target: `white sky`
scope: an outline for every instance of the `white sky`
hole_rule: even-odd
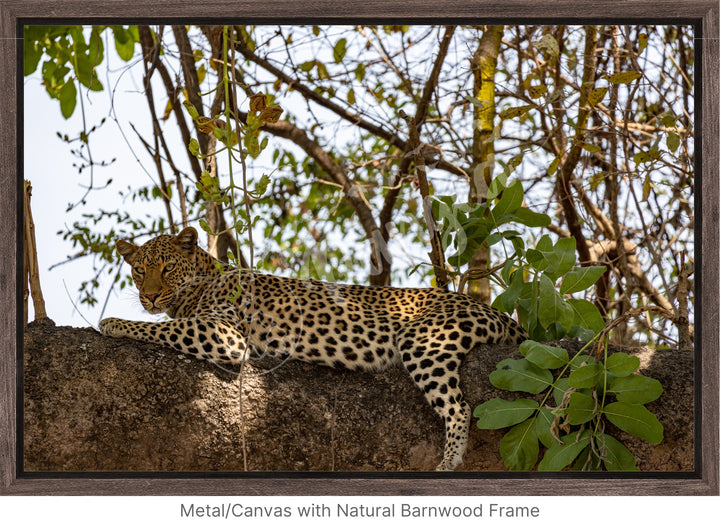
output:
[[[62,118],[58,101],[50,98],[41,83],[41,78],[38,71],[24,80],[24,178],[32,183],[31,205],[35,227],[41,283],[48,316],[59,325],[87,326],[99,323],[101,309],[110,285],[102,286],[96,293],[100,301],[95,307],[80,306],[82,316],[72,307],[81,283],[93,276],[92,258],[82,258],[54,268],[49,268],[80,251],[56,233],[65,226],[69,226],[83,213],[94,213],[101,205],[111,211],[119,205],[117,191],[129,185],[135,187],[149,184],[149,179],[120,135],[119,128],[110,119],[90,137],[94,160],[110,160],[115,156],[118,161],[106,168],[96,167],[94,177],[95,185],[104,185],[109,178],[114,178],[113,186],[104,190],[91,192],[86,206],[81,206],[68,213],[66,207],[82,198],[90,178],[89,169],[80,174],[72,165],[80,161],[70,154],[70,146],[57,137],[57,131],[74,138],[83,128],[80,101],[69,120]],[[133,76],[121,76],[115,91],[116,107],[122,110],[120,122],[138,154],[146,159],[144,150],[129,126],[130,121],[149,139],[148,117],[144,113],[147,106],[144,95],[134,91]],[[86,127],[97,124],[111,112],[110,91],[91,93],[84,89]],[[122,294],[113,294],[108,303],[105,316],[136,317],[141,307],[131,289],[125,289]],[[141,217],[150,210],[161,208],[159,201],[134,206]],[[112,66],[118,68],[122,64],[111,47],[106,52]],[[32,302],[29,306],[29,321],[34,317]],[[124,207],[129,210],[134,207],[129,201]]]

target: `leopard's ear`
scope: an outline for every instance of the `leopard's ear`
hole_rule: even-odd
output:
[[[173,240],[173,244],[186,254],[191,254],[195,252],[197,244],[198,236],[197,231],[191,227],[187,227],[180,232]]]
[[[139,247],[133,244],[123,240],[119,240],[116,244],[116,249],[128,264],[132,265],[137,251]]]

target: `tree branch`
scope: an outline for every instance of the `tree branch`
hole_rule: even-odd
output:
[[[191,138],[190,130],[187,124],[182,106],[179,104],[178,97],[181,91],[175,85],[167,69],[154,51],[156,47],[159,47],[159,43],[154,43],[151,30],[148,26],[138,26],[141,43],[145,56],[146,61],[152,60],[152,64],[149,70],[157,70],[161,77],[181,134],[186,154],[188,155],[191,167],[197,179],[201,176],[202,169],[198,160],[188,149]]]
[[[248,60],[260,66],[299,93],[306,99],[315,103],[335,113],[341,118],[350,123],[357,126],[386,141],[391,146],[399,148],[404,152],[408,151],[407,146],[407,140],[400,137],[396,132],[390,131],[361,117],[361,115],[354,113],[324,97],[274,65],[268,60],[259,56],[249,49],[243,41],[236,41],[236,50]],[[452,174],[466,177],[466,173],[460,168],[446,161],[440,160],[437,164],[437,168]],[[438,72],[432,85],[425,85],[431,88],[431,92],[437,82]],[[445,36],[449,45],[452,34],[452,30],[448,36],[447,31]],[[430,94],[425,102],[425,109],[423,113],[423,120]],[[443,59],[447,52],[446,50],[442,53]],[[442,60],[435,65],[442,65]],[[422,104],[424,96],[418,104]]]
[[[348,178],[341,166],[316,142],[308,137],[307,133],[290,122],[281,120],[275,123],[265,123],[261,129],[276,136],[290,140],[303,150],[319,164],[328,175],[332,181],[341,186],[347,200],[355,211],[366,235],[371,244],[372,254],[371,260],[370,285],[388,285],[390,278],[391,256],[387,247],[386,241],[382,238],[380,230],[375,222],[371,209],[365,198],[359,185],[353,180]],[[247,114],[239,111],[239,118],[246,122]]]
[[[442,240],[435,221],[432,211],[429,194],[429,187],[425,167],[425,161],[421,149],[418,129],[414,118],[407,120],[408,124],[410,143],[412,147],[413,159],[418,180],[423,206],[423,211],[431,243],[431,251],[429,254],[433,268],[436,280],[436,285],[440,288],[447,289],[448,283],[447,272],[445,266],[445,259],[442,244]]]
[[[204,115],[204,108],[200,94],[200,90],[194,56],[185,26],[179,26],[172,26],[174,37],[180,53],[180,60],[183,72],[188,99],[200,115]],[[198,130],[198,142],[203,153],[207,154],[208,136]]]
[[[556,190],[571,234],[575,237],[580,264],[590,261],[590,255],[586,240],[582,233],[578,214],[572,198],[572,181],[573,173],[579,161],[581,153],[581,144],[585,137],[585,130],[589,117],[590,111],[587,105],[588,96],[594,85],[595,79],[595,47],[597,40],[596,26],[585,26],[586,34],[582,83],[580,95],[578,116],[575,127],[575,141],[570,149],[570,153],[566,157],[559,169]]]
[[[301,94],[304,98],[317,104],[333,112],[343,119],[385,140],[391,145],[403,148],[406,142],[399,138],[396,133],[387,130],[362,118],[359,114],[350,112],[345,108],[329,100],[275,66],[268,60],[259,56],[249,49],[244,41],[236,41],[236,50],[248,60],[260,66],[286,84],[293,90]]]
[[[429,103],[436,86],[442,66],[446,57],[455,28],[454,26],[447,26],[439,47],[438,53],[430,75],[424,86],[422,96],[417,105],[416,112],[413,122],[418,134],[417,144],[413,146],[412,141],[404,143],[401,149],[406,153],[412,149],[414,153],[420,149],[419,132],[422,124],[425,120]],[[379,218],[381,236],[387,241],[389,237],[387,226],[391,220],[395,202],[399,195],[403,177],[409,170],[411,158],[406,156],[401,162],[395,182],[385,195],[384,202]],[[447,167],[449,163],[441,165],[442,159],[437,161],[436,167],[449,171]],[[467,175],[460,169],[454,168],[453,173],[457,175]]]

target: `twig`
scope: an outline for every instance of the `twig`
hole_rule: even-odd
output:
[[[672,311],[659,306],[641,306],[643,307],[632,308],[614,320],[603,329],[598,337],[597,344],[597,357],[601,354],[602,347],[609,332],[620,324],[633,317],[640,315],[645,312],[657,312],[666,318],[671,320],[675,317]]]

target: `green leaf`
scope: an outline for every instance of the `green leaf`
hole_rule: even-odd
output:
[[[548,54],[553,57],[557,57],[560,53],[560,49],[557,40],[553,36],[548,33],[542,36],[542,37],[538,42],[534,43],[537,48],[544,51]]]
[[[198,120],[199,114],[197,110],[194,106],[190,101],[186,99],[186,100],[183,101],[183,104],[190,115],[194,120]]]
[[[267,174],[263,174],[258,182],[252,196],[258,197],[262,196],[266,191],[271,181],[269,176]]]
[[[536,464],[539,453],[539,446],[535,428],[535,419],[533,418],[525,421],[509,430],[501,440],[500,445],[500,453],[503,458],[505,466],[511,471],[524,470],[529,470]]]
[[[637,164],[647,163],[658,159],[661,155],[659,151],[655,149],[651,149],[646,152],[642,152],[635,153],[633,157],[633,161]]]
[[[680,139],[679,135],[673,132],[669,132],[667,136],[667,147],[672,153],[676,152],[680,144]]]
[[[360,82],[364,82],[363,81],[365,77],[366,68],[364,64],[363,63],[359,63],[356,68],[355,71],[355,75],[356,79]]]
[[[555,439],[551,431],[551,426],[555,418],[555,417],[549,408],[540,408],[536,417],[535,418],[535,422],[536,436],[544,446],[548,448],[553,445]]]
[[[541,271],[548,267],[549,263],[548,257],[552,252],[553,246],[552,241],[548,235],[543,235],[538,242],[535,249],[528,249],[526,256],[530,263],[536,270]]]
[[[551,276],[556,277],[563,275],[571,269],[575,263],[575,259],[576,243],[574,237],[560,239],[554,244],[550,261],[550,267],[545,269],[545,273]]]
[[[336,63],[341,63],[346,54],[346,49],[347,41],[345,38],[341,38],[336,43],[333,48],[333,57]]]
[[[528,87],[528,92],[529,96],[533,99],[537,99],[543,96],[547,93],[547,86],[544,84],[540,84],[538,85],[533,85]]]
[[[514,401],[510,401],[499,398],[494,398],[477,406],[474,412],[474,416],[478,418],[477,426],[481,429],[498,429],[508,427],[522,422],[532,415],[536,411],[539,406],[536,401],[529,399],[518,399]]]
[[[29,38],[26,36],[23,43],[24,76],[27,76],[31,74],[36,70],[43,53],[43,48],[39,43],[34,40]]]
[[[576,391],[571,394],[569,400],[569,406],[567,412],[567,421],[573,425],[579,425],[588,421],[594,418],[596,414],[596,404],[594,399],[590,396],[584,393]]]
[[[606,266],[589,266],[587,267],[578,267],[567,273],[563,279],[560,289],[560,294],[566,294],[575,293],[586,289],[593,285],[603,274],[606,270]]]
[[[591,153],[595,153],[599,152],[602,148],[600,146],[593,144],[582,142],[583,143],[579,143],[580,148]]]
[[[492,210],[492,215],[495,220],[505,214],[513,214],[522,204],[524,194],[522,184],[517,180],[510,185],[506,187],[496,205]]]
[[[608,87],[599,87],[591,90],[588,96],[587,105],[593,107],[597,105],[604,97],[608,91]]]
[[[191,138],[188,148],[191,154],[197,157],[199,156],[200,152],[199,144],[197,140],[193,138]]]
[[[100,91],[104,89],[99,79],[95,67],[97,66],[89,56],[79,53],[75,55],[75,72],[79,81],[85,86],[94,91]]]
[[[629,71],[627,72],[619,72],[609,75],[603,76],[608,82],[616,84],[627,84],[638,79],[643,75],[639,72],[635,71]]]
[[[530,393],[540,393],[553,383],[553,377],[549,370],[540,368],[525,359],[505,359],[497,364],[497,369],[490,374],[489,379],[494,386],[500,389],[512,391],[522,391]]]
[[[543,227],[547,226],[552,222],[549,216],[545,214],[532,211],[528,208],[522,206],[517,209],[514,212],[515,221],[528,227]]]
[[[299,65],[300,70],[304,72],[309,72],[314,67],[316,62],[314,60],[310,60],[304,62]]]
[[[487,199],[489,201],[495,198],[505,189],[508,177],[507,173],[501,173],[496,176],[491,182],[488,188]]]
[[[501,276],[504,282],[509,285],[512,283],[513,278],[512,274],[516,271],[514,259],[510,258],[505,263],[501,271]]]
[[[567,364],[569,360],[568,352],[564,349],[550,346],[530,340],[526,340],[519,346],[519,350],[525,358],[539,367],[546,369],[557,369]]]
[[[603,370],[602,366],[595,364],[591,364],[580,367],[572,372],[569,377],[569,384],[571,387],[579,389],[584,388],[591,388],[597,385],[600,376]]]
[[[639,368],[640,362],[639,358],[635,356],[631,356],[622,352],[618,352],[609,356],[606,361],[606,370],[616,377],[624,377],[633,374]]]
[[[497,309],[507,313],[512,313],[518,298],[523,290],[525,283],[523,277],[523,271],[519,269],[511,273],[511,281],[507,289],[497,296],[497,298],[493,301],[492,306]]]
[[[675,127],[677,124],[675,115],[670,111],[668,111],[662,115],[661,122],[662,125],[669,128]]]
[[[638,35],[638,53],[642,53],[646,47],[648,43],[648,34],[643,32]]]
[[[315,64],[317,68],[317,72],[320,79],[329,79],[330,76],[328,71],[327,68],[324,63],[315,60]]]
[[[589,445],[591,436],[590,431],[584,431],[581,436],[579,430],[561,437],[562,444],[556,441],[552,447],[548,448],[538,466],[538,471],[559,471],[571,464],[583,450]]]
[[[524,114],[535,107],[534,105],[521,105],[523,106],[512,107],[502,110],[499,114],[500,118],[505,119],[509,119],[516,118]]]
[[[60,102],[61,112],[65,119],[69,118],[73,113],[76,106],[77,98],[77,91],[74,80],[70,79],[58,93],[58,98]]]
[[[100,32],[97,27],[94,27],[91,33],[89,47],[88,56],[94,65],[97,66],[101,64],[103,60],[104,54],[104,47],[103,42],[100,36]]]
[[[629,375],[624,377],[619,377],[612,380],[607,391],[611,393],[615,394],[617,400],[621,402],[643,404],[653,401],[662,395],[663,391],[661,383],[655,379],[640,375]]]
[[[543,273],[540,277],[539,314],[538,316],[540,324],[544,327],[548,327],[554,323],[559,323],[568,329],[572,326],[573,320],[573,310],[564,298],[557,292],[553,283],[548,276]]]
[[[114,37],[115,47],[119,57],[124,61],[129,61],[133,58],[135,45],[135,41],[131,32],[121,26],[113,26],[112,28]]]
[[[608,471],[638,471],[639,469],[636,464],[635,458],[626,446],[613,437],[602,432],[595,437],[596,446],[597,450],[601,457],[605,466]]]
[[[574,320],[575,324],[594,333],[600,332],[605,326],[605,322],[597,307],[589,301],[580,299],[571,299],[566,301],[574,311]]]
[[[243,139],[244,143],[249,155],[254,158],[258,156],[260,152],[260,148],[259,137],[257,133],[252,134],[246,134]]]
[[[198,222],[202,230],[209,234],[214,234],[211,230],[209,225],[205,219],[201,217],[198,221]]]
[[[586,365],[597,364],[597,363],[594,357],[590,355],[576,355],[571,361],[571,370],[575,370]]]
[[[547,173],[551,176],[556,173],[557,170],[559,165],[559,158],[555,157],[548,167]]]
[[[642,405],[622,402],[615,402],[605,406],[603,412],[609,421],[622,430],[632,435],[643,439],[654,445],[659,444],[663,438],[663,427],[656,417]]]

